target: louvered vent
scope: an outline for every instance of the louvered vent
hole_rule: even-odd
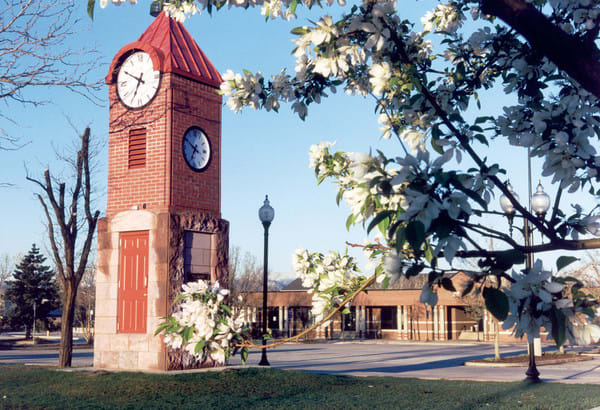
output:
[[[129,135],[128,164],[130,169],[135,168],[140,168],[145,167],[146,163],[146,131],[145,127],[140,129],[130,130]]]

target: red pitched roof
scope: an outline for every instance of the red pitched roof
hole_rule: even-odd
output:
[[[170,17],[163,10],[154,20],[137,41],[122,48],[114,59],[106,82],[112,82],[112,75],[119,59],[127,51],[133,49],[143,49],[147,51],[154,49],[158,50],[158,56],[160,60],[160,68],[162,72],[170,72],[185,76],[218,88],[222,81],[222,77],[189,33],[181,23]],[[154,53],[150,53],[154,60]],[[150,48],[144,46],[151,46]]]

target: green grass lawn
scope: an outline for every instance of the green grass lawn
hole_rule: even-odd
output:
[[[0,408],[184,408],[318,408],[337,409],[358,408],[463,409],[486,408],[588,409],[600,405],[600,385],[571,385],[552,383],[531,384],[523,383],[495,383],[423,380],[385,377],[370,377],[366,378],[326,375],[258,368],[174,375],[131,373],[111,373],[63,372],[45,368],[35,368],[17,365],[0,365]]]

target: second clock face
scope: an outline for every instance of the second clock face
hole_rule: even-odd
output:
[[[190,127],[185,133],[183,139],[183,153],[186,163],[195,171],[203,171],[208,167],[211,157],[211,147],[207,135],[198,127]]]
[[[118,73],[117,80],[117,93],[122,102],[129,108],[139,108],[150,102],[158,90],[160,81],[160,72],[154,70],[151,58],[146,52],[139,51],[128,56],[121,66]]]

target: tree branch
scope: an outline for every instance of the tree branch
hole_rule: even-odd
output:
[[[590,41],[568,34],[554,24],[540,11],[531,3],[521,0],[481,0],[481,11],[486,14],[492,15],[500,18],[524,37],[532,48],[540,51],[561,69],[574,79],[584,88],[600,99],[600,51],[595,43],[595,38]]]

